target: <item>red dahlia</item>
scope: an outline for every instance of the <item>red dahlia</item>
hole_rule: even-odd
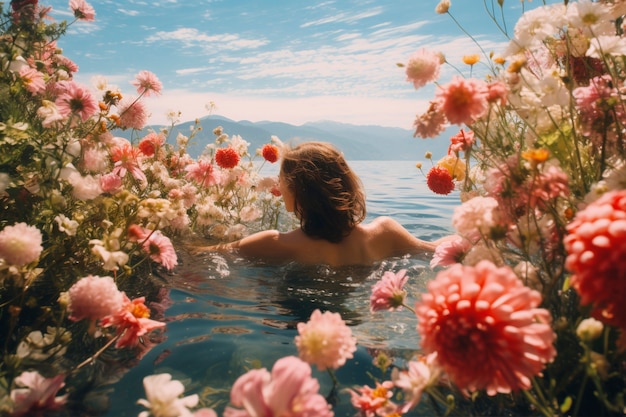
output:
[[[447,169],[439,166],[433,166],[427,174],[427,184],[429,189],[434,192],[438,194],[446,195],[450,193],[455,187],[452,177]]]
[[[278,159],[279,155],[279,150],[277,146],[270,144],[265,144],[262,149],[262,155],[264,159],[271,163],[275,163]]]
[[[236,167],[240,160],[240,157],[236,150],[229,146],[230,147],[224,148],[219,148],[216,152],[215,156],[215,160],[218,166],[225,169],[230,169]]]

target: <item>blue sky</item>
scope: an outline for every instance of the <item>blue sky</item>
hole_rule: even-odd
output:
[[[135,92],[130,82],[138,71],[149,70],[158,76],[164,87],[162,97],[146,99],[153,124],[165,123],[167,111],[180,111],[183,122],[206,116],[210,102],[216,105],[214,113],[236,120],[288,122],[297,125],[312,121],[327,120],[356,124],[411,128],[415,115],[425,109],[434,91],[433,86],[416,91],[405,79],[404,71],[395,64],[405,62],[413,52],[422,47],[441,51],[449,62],[466,71],[460,59],[465,54],[479,53],[479,49],[448,15],[438,15],[433,11],[439,0],[336,0],[303,1],[297,0],[103,0],[91,0],[96,13],[96,22],[76,22],[59,42],[65,54],[79,65],[78,81],[90,85],[92,76],[101,75],[128,95]],[[488,52],[501,50],[508,39],[495,27],[486,10],[493,8],[500,13],[496,0],[452,0],[451,14]],[[533,3],[505,0],[505,20],[510,34],[523,9],[542,5],[538,0]],[[67,0],[41,1],[53,7],[53,15],[57,20],[72,19]],[[442,82],[454,72],[446,66],[442,74]]]

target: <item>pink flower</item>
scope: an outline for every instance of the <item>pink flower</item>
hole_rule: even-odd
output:
[[[239,163],[240,159],[239,155],[235,149],[229,146],[229,147],[217,149],[215,156],[215,160],[218,166],[225,169],[230,169],[235,167]]]
[[[568,270],[572,272],[571,284],[580,295],[582,305],[593,305],[592,315],[597,319],[607,324],[614,325],[626,329],[626,309],[624,305],[626,298],[626,288],[623,277],[626,276],[626,189],[608,192],[576,214],[575,218],[567,227],[568,234],[564,239],[564,244],[567,254],[565,265]]]
[[[146,183],[147,179],[140,167],[139,163],[140,151],[128,143],[125,143],[120,146],[114,146],[111,150],[111,158],[114,163],[114,167],[112,173],[122,178],[123,178],[129,170],[131,175],[142,183]]]
[[[396,387],[401,388],[405,394],[407,401],[401,408],[401,412],[405,413],[416,406],[419,402],[425,388],[436,382],[440,374],[440,369],[435,365],[437,353],[431,353],[431,354],[416,361],[414,360],[408,362],[407,366],[407,370],[400,370],[394,369],[392,376],[393,381]]]
[[[373,286],[370,298],[370,308],[371,312],[383,310],[395,311],[401,309],[406,297],[406,292],[403,288],[409,278],[406,274],[406,270],[402,269],[397,274],[390,271],[386,271],[378,282]]]
[[[71,320],[78,321],[86,318],[93,321],[100,319],[115,313],[122,309],[124,301],[123,293],[119,291],[115,282],[112,277],[108,276],[104,277],[89,275],[77,281],[68,291],[69,299],[68,309],[71,313],[69,317]]]
[[[487,101],[490,103],[495,103],[503,106],[506,104],[509,91],[507,86],[504,82],[497,80],[499,81],[494,81],[487,84],[488,92]]]
[[[530,207],[545,210],[549,202],[559,197],[566,197],[570,194],[569,185],[569,177],[562,169],[556,166],[548,166],[545,170],[535,177],[530,180],[532,182],[528,185],[529,189],[529,201]]]
[[[454,152],[457,153],[461,151],[466,152],[471,148],[475,141],[474,132],[470,130],[465,132],[462,128],[458,133],[450,138],[451,143],[448,150],[448,153]]]
[[[43,74],[35,69],[28,66],[24,66],[20,69],[19,74],[26,88],[32,95],[36,95],[46,90],[46,86]]]
[[[99,108],[96,100],[88,89],[72,81],[63,81],[56,84],[60,91],[55,103],[59,113],[66,118],[73,114],[78,115],[84,122],[98,112]]]
[[[185,169],[187,172],[186,178],[192,180],[193,180],[203,187],[208,187],[212,185],[215,185],[219,182],[220,178],[219,174],[215,171],[213,166],[211,162],[204,160],[198,160],[198,162],[188,165]]]
[[[64,375],[57,375],[51,378],[46,378],[35,371],[23,372],[13,380],[17,388],[11,390],[10,396],[13,403],[13,409],[12,416],[34,415],[47,410],[56,410],[66,403],[67,395],[59,396],[55,396],[64,385]]]
[[[173,246],[169,238],[163,235],[160,230],[152,230],[143,228],[137,225],[131,225],[129,228],[129,234],[132,241],[138,241],[142,247],[145,253],[149,254],[151,259],[159,263],[169,270],[173,269],[177,264],[177,256]]]
[[[151,132],[143,138],[140,142],[138,146],[139,150],[145,155],[149,157],[154,155],[157,150],[163,146],[165,142],[165,138],[162,134],[158,134],[154,132]]]
[[[317,308],[312,314],[308,323],[298,323],[297,328],[299,335],[295,337],[295,343],[298,349],[300,357],[308,363],[316,365],[319,370],[324,370],[328,368],[336,369],[345,364],[346,360],[352,358],[353,354],[356,350],[356,338],[353,337],[351,330],[342,319],[340,314],[328,312],[323,313]]]
[[[140,101],[132,97],[124,98],[117,105],[119,112],[119,124],[122,129],[128,129],[128,128],[140,130],[144,127],[148,119],[147,111],[144,104]]]
[[[382,383],[376,382],[376,387],[372,388],[368,386],[362,386],[356,390],[347,389],[351,396],[351,404],[359,411],[361,416],[367,417],[371,417],[392,415],[397,412],[397,405],[390,400],[393,395],[394,382],[390,381],[385,381]]]
[[[137,89],[137,93],[141,95],[150,96],[153,92],[158,96],[161,92],[162,88],[162,84],[159,80],[155,74],[149,71],[143,70],[138,73],[135,77],[135,81],[131,82]]]
[[[95,12],[92,6],[84,0],[70,0],[69,5],[73,12],[75,17],[80,20],[89,21],[95,21]]]
[[[27,225],[26,223],[18,223],[12,226],[6,226],[0,233],[0,259],[4,259],[7,264],[21,267],[37,260],[43,250],[42,243],[42,234],[36,227]]]
[[[435,279],[428,284],[428,293],[422,295],[421,302],[415,303],[422,348],[426,354],[437,352],[437,363],[459,389],[470,391],[485,389],[488,395],[531,388],[531,378],[539,374],[547,363],[552,361],[557,354],[553,344],[556,337],[550,326],[551,316],[548,310],[536,307],[542,302],[540,293],[525,286],[509,266],[499,268],[490,262],[483,260],[474,267],[457,264],[438,273]]]
[[[430,51],[424,48],[422,48],[411,56],[406,66],[407,81],[413,82],[415,88],[417,89],[430,82],[436,81],[439,76],[442,58],[440,54],[435,52]]]
[[[116,328],[116,333],[120,336],[115,345],[117,348],[137,346],[141,337],[153,330],[164,327],[165,323],[156,321],[149,319],[150,315],[150,310],[144,305],[145,297],[138,298],[131,301],[123,292],[123,307],[118,311],[102,319],[101,323],[103,327],[108,327],[112,326]]]
[[[232,405],[237,408],[228,406],[223,412],[224,417],[263,417],[279,416],[302,417],[333,417],[333,412],[324,398],[319,392],[319,382],[311,376],[311,369],[309,365],[293,355],[279,359],[274,365],[271,374],[265,369],[254,369],[239,377],[232,387],[230,396]]]
[[[440,103],[443,112],[450,123],[471,125],[477,119],[485,115],[488,109],[488,102],[487,100],[489,91],[485,82],[477,79],[466,79],[459,76],[455,76],[452,81],[437,91],[436,98]]]
[[[427,185],[429,189],[437,194],[446,195],[453,191],[455,187],[452,177],[450,173],[446,168],[438,166],[433,166],[427,174]]]
[[[436,248],[430,263],[430,268],[449,266],[460,262],[465,254],[471,249],[472,245],[471,241],[461,236],[455,236],[455,238],[440,243]]]
[[[122,178],[118,175],[114,173],[109,173],[103,175],[99,177],[100,186],[103,192],[114,194],[122,188]]]
[[[414,122],[415,131],[413,135],[415,137],[428,138],[432,138],[436,137],[444,131],[447,123],[445,116],[436,102],[431,102],[428,110],[423,114],[417,116]]]

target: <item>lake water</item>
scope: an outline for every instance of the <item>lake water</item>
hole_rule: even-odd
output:
[[[255,367],[271,368],[276,360],[284,356],[297,355],[294,339],[298,322],[307,320],[316,308],[340,313],[358,339],[358,349],[354,358],[336,372],[340,390],[355,385],[375,385],[368,374],[381,375],[371,362],[376,352],[383,350],[398,358],[406,358],[418,348],[419,340],[415,330],[416,319],[409,311],[369,313],[369,299],[371,287],[386,270],[407,269],[410,277],[409,292],[415,295],[424,290],[426,282],[434,277],[427,257],[389,259],[373,267],[332,269],[322,266],[305,268],[296,265],[272,266],[255,265],[243,260],[209,254],[193,257],[182,251],[180,257],[181,266],[168,276],[171,304],[165,312],[167,327],[163,341],[151,349],[138,364],[123,374],[117,382],[100,391],[109,408],[105,415],[111,417],[135,416],[144,409],[136,404],[137,399],[145,397],[142,381],[146,375],[168,372],[185,384],[187,395],[196,393],[220,414],[228,399],[230,388],[238,376]],[[438,196],[426,189],[425,178],[411,161],[355,161],[350,164],[364,182],[368,203],[368,220],[384,214],[395,218],[417,237],[433,240],[451,233],[450,219],[454,207],[459,204],[458,195]],[[340,391],[335,416],[354,416],[355,411],[350,404],[348,395]],[[314,370],[313,374],[320,382],[322,396],[331,392],[332,382],[328,373]],[[429,415],[428,409],[418,408],[416,415]]]

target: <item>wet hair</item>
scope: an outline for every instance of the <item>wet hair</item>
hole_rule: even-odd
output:
[[[360,180],[348,165],[340,151],[331,144],[323,142],[304,142],[292,148],[288,148],[283,151],[281,167],[281,174],[287,186],[294,196],[295,202],[294,210],[300,221],[300,227],[307,236],[324,239],[335,243],[339,242],[351,232],[356,225],[363,221],[366,215],[365,197]]]

